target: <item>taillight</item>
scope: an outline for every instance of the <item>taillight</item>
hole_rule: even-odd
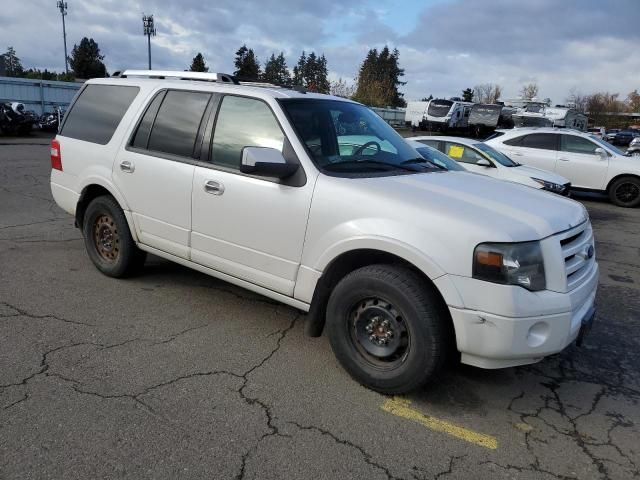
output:
[[[56,139],[52,139],[50,146],[50,153],[51,165],[52,169],[63,171],[62,164],[60,145]]]

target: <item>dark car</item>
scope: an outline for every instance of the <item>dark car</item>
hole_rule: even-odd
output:
[[[622,130],[617,133],[613,139],[612,143],[615,145],[628,146],[634,138],[640,136],[640,132],[636,130]]]
[[[604,139],[609,142],[612,142],[615,137],[615,135],[621,130],[619,129],[613,128],[615,129],[610,129],[606,130],[606,133]]]

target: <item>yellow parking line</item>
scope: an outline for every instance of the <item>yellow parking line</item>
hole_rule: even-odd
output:
[[[497,449],[497,440],[494,436],[487,435],[470,430],[436,418],[431,416],[425,415],[410,407],[410,401],[399,397],[395,397],[385,401],[381,407],[384,411],[420,424],[432,430],[446,433],[452,436],[477,445],[490,449]]]

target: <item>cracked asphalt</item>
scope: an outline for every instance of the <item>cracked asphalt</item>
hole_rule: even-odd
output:
[[[380,408],[387,398],[362,387],[351,380],[335,361],[326,338],[310,339],[303,335],[304,314],[220,281],[151,256],[142,275],[124,281],[104,277],[91,265],[73,220],[53,203],[49,188],[48,146],[26,140],[20,145],[0,144],[0,478],[85,478],[432,479],[455,478],[496,479],[628,479],[640,476],[640,210],[622,210],[596,198],[583,199],[594,224],[601,272],[597,320],[583,348],[574,347],[532,366],[493,371],[453,365],[432,386],[407,398],[416,411],[496,438],[498,447],[493,451],[385,412]]]

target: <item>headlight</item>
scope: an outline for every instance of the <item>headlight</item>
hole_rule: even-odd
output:
[[[496,283],[521,286],[531,291],[537,291],[546,289],[545,274],[542,253],[539,242],[511,243],[486,243],[480,244],[474,249],[473,270],[473,278]]]
[[[560,193],[560,194],[564,193],[566,189],[565,185],[547,181],[539,178],[532,177],[530,178],[541,185],[542,185],[542,189],[556,193]]]

